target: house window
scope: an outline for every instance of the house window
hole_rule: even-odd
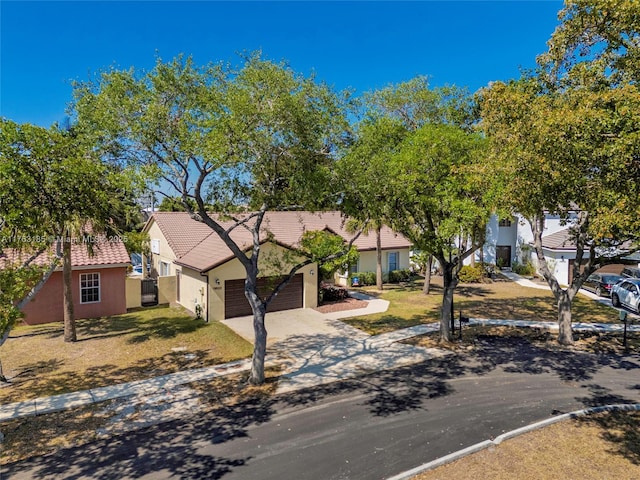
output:
[[[511,220],[509,219],[501,219],[499,222],[499,227],[511,227]]]
[[[388,270],[389,272],[400,269],[399,268],[399,253],[397,252],[389,252],[388,255]]]
[[[85,274],[80,274],[80,304],[91,303],[96,303],[100,302],[100,273],[87,273]]]
[[[160,261],[160,269],[159,275],[162,276],[169,276],[170,274],[170,264],[166,262]]]
[[[358,262],[357,262],[354,264],[349,265],[349,272],[350,274],[354,274],[358,272],[359,272],[358,267]]]

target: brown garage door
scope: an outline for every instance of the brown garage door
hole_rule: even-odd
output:
[[[252,314],[251,308],[244,294],[244,279],[230,280],[225,281],[225,318],[230,318]],[[268,307],[267,312],[279,311],[298,308],[302,308],[303,304],[303,274],[296,274],[289,283],[272,301]],[[264,277],[258,279],[258,293],[263,298],[272,291],[283,277]]]

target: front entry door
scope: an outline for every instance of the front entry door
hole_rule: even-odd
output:
[[[511,246],[496,246],[496,264],[502,267],[511,267]]]

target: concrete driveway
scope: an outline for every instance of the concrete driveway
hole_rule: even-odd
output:
[[[367,306],[362,308],[324,314],[312,309],[298,309],[267,313],[265,320],[269,346],[291,337],[312,336],[357,338],[362,336],[369,337],[365,333],[338,320],[342,318],[385,312],[389,305],[388,301],[375,298],[362,293],[349,291],[351,297],[367,301]],[[223,320],[222,323],[229,327],[242,337],[253,344],[254,340],[253,316],[246,316]]]
[[[361,331],[333,319],[312,309],[295,309],[283,311],[267,313],[265,320],[269,346],[282,341],[290,337],[311,336],[320,336],[333,337],[367,335]],[[246,316],[223,320],[222,322],[242,337],[253,344],[254,340],[253,316]],[[354,311],[365,310],[359,309]]]

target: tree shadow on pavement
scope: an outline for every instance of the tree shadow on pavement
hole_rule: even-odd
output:
[[[250,462],[253,458],[238,448],[237,455],[214,455],[205,453],[207,447],[226,443],[236,439],[249,438],[253,427],[272,421],[276,414],[295,411],[352,395],[359,399],[373,418],[385,418],[415,410],[429,411],[430,402],[449,396],[455,392],[454,380],[467,376],[480,377],[496,372],[515,377],[530,376],[534,378],[541,375],[556,377],[558,382],[582,387],[574,399],[585,407],[613,403],[632,403],[637,402],[640,367],[639,356],[617,356],[546,348],[532,344],[523,338],[479,338],[475,349],[459,352],[420,363],[279,395],[257,395],[232,404],[218,404],[208,413],[95,442],[87,446],[63,450],[56,453],[6,466],[7,478],[70,478],[96,478],[96,471],[101,479],[137,478],[161,471],[165,477],[218,479]],[[604,371],[618,370],[630,375],[626,392],[609,390],[601,380]],[[638,439],[629,429],[620,438],[623,454],[637,463],[638,451],[630,443]],[[317,338],[318,345],[328,339]],[[550,407],[547,416],[554,412]]]

